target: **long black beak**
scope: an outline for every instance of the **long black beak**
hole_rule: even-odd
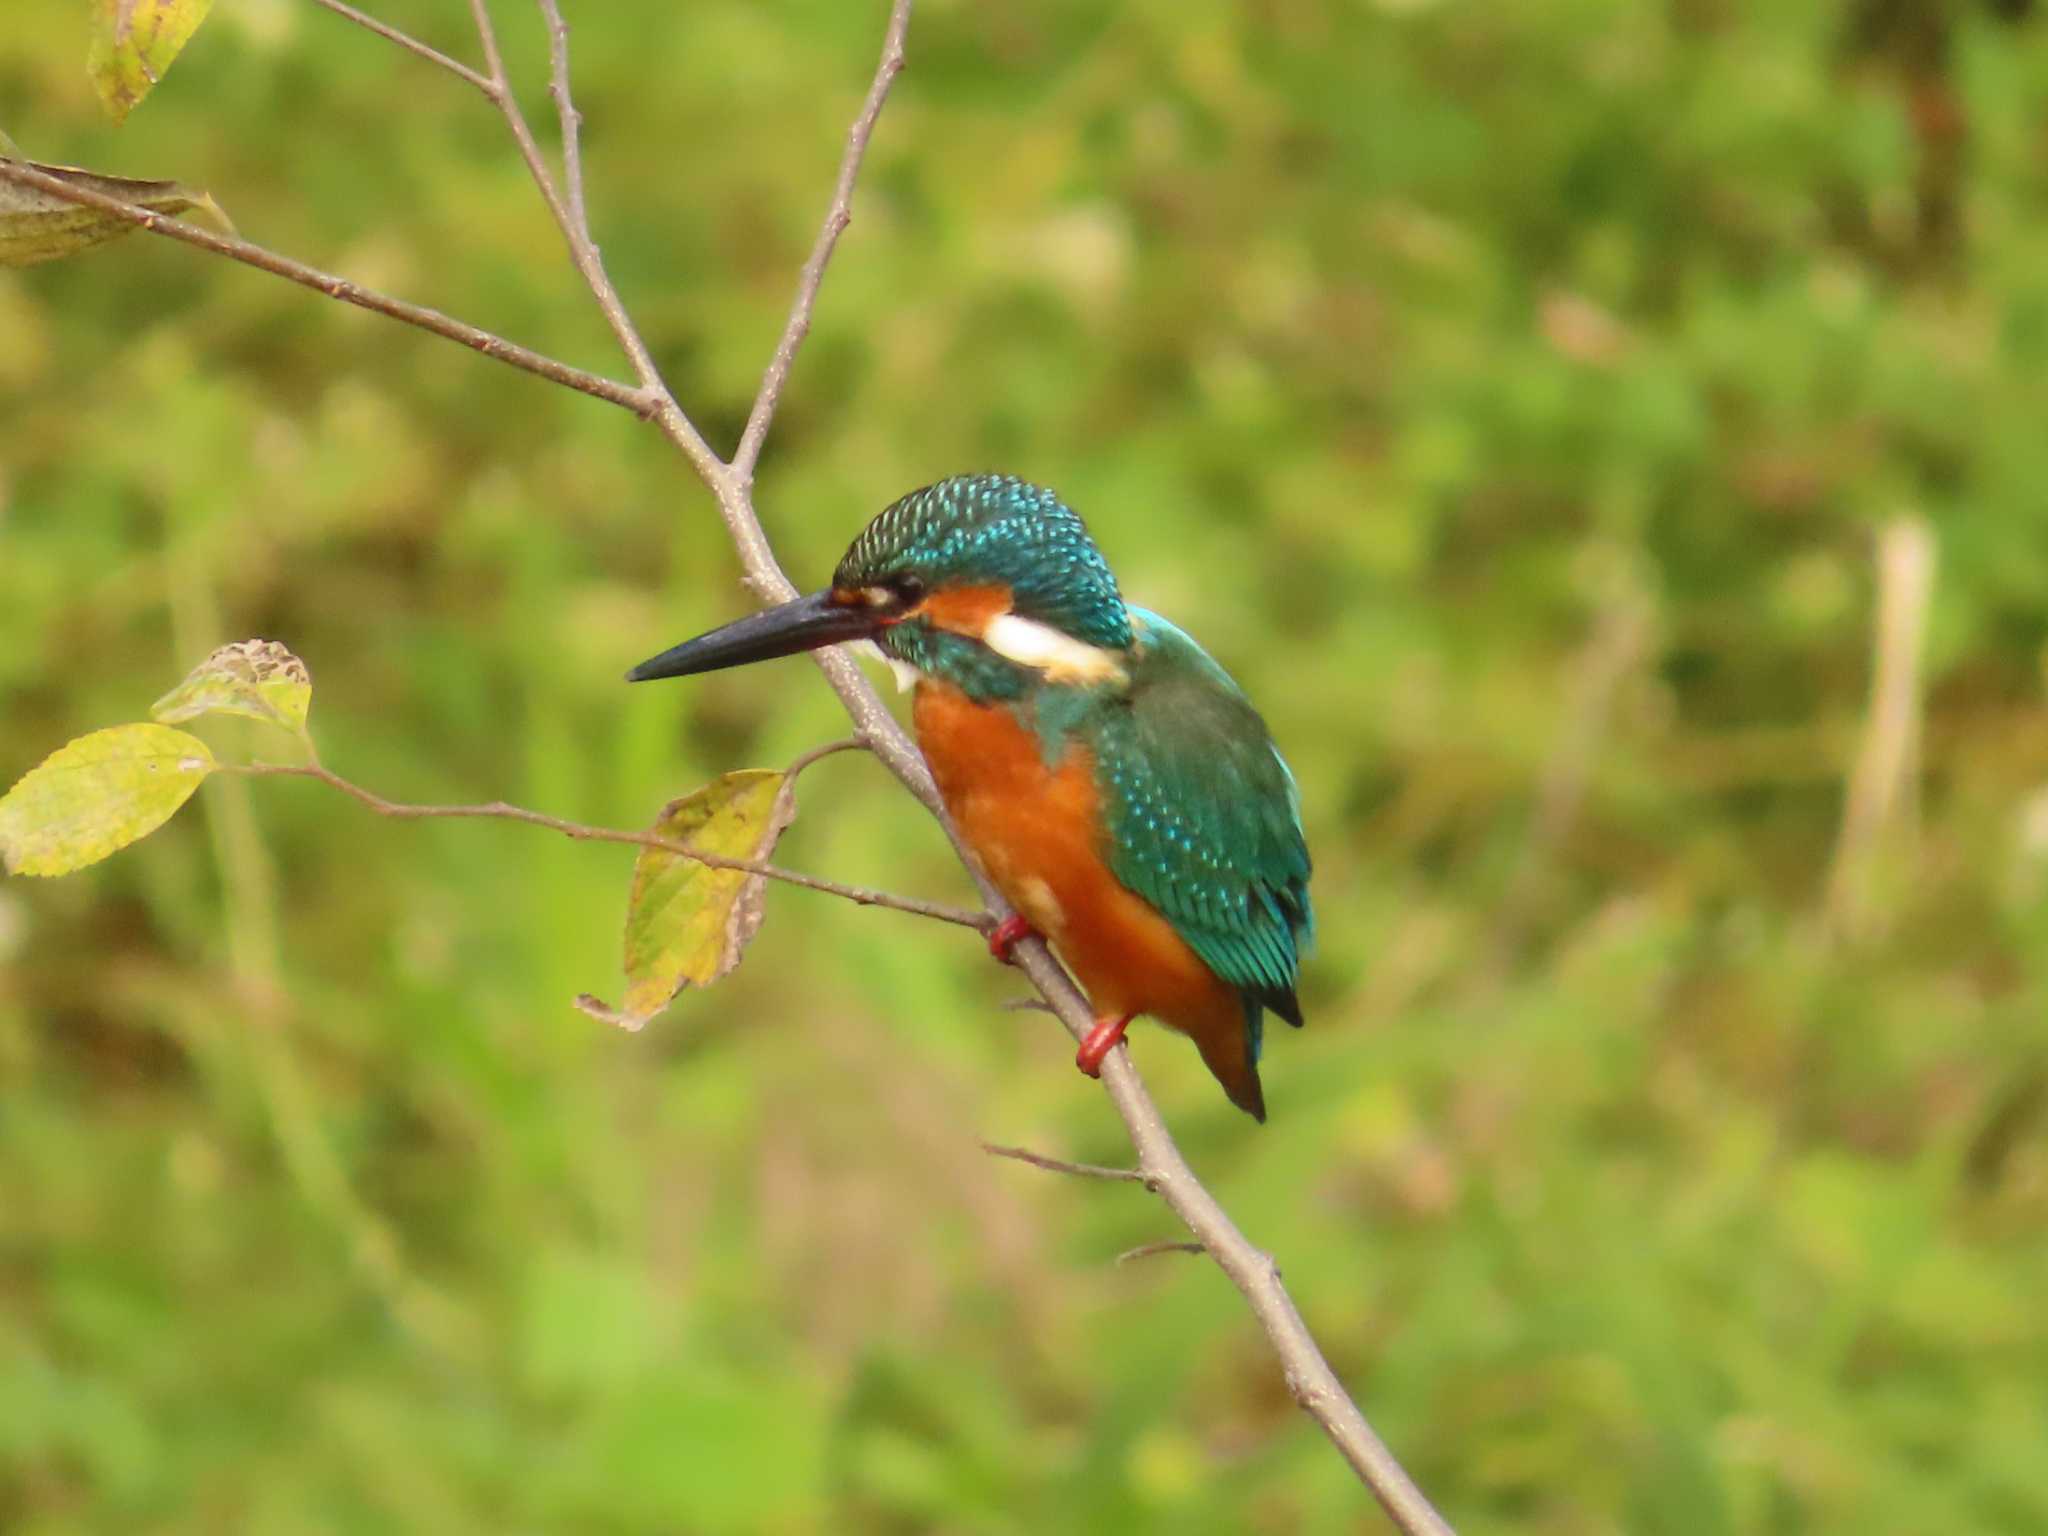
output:
[[[836,604],[828,589],[767,609],[680,644],[634,667],[625,677],[630,682],[693,675],[802,652],[837,643],[874,637],[882,624],[872,609]]]

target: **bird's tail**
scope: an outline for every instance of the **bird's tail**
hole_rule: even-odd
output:
[[[1194,1035],[1203,1060],[1225,1091],[1232,1103],[1261,1123],[1266,1120],[1266,1109],[1258,1067],[1251,1054],[1249,1032],[1241,1026],[1227,1029],[1205,1030]]]

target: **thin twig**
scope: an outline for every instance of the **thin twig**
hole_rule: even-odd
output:
[[[796,785],[801,774],[820,759],[848,750],[865,750],[865,743],[855,736],[829,742],[800,754],[784,772],[770,817],[771,825],[786,825],[794,819]],[[994,920],[981,913],[980,931],[988,932]]]
[[[577,255],[578,230],[518,103],[506,70],[487,0],[469,0],[472,16],[485,59],[487,75],[493,87],[491,96],[506,121],[529,172],[555,220],[570,241],[572,255]]]
[[[276,275],[332,298],[455,341],[489,357],[548,380],[623,407],[644,418],[659,411],[660,400],[643,389],[586,372],[444,314],[363,287],[347,279],[321,271],[241,239],[222,235],[74,184],[19,161],[0,159],[0,177],[134,224],[143,229]]]
[[[1148,1257],[1168,1253],[1205,1254],[1207,1250],[1198,1242],[1179,1240],[1162,1240],[1142,1244],[1124,1251],[1116,1257],[1115,1262],[1119,1266]]]
[[[785,778],[793,783],[806,770],[819,760],[842,752],[867,750],[867,743],[857,737],[848,737],[835,740],[813,748],[801,754],[784,770]]]
[[[220,766],[220,771],[260,777],[297,777],[314,779],[349,795],[379,815],[395,819],[499,819],[543,827],[576,840],[623,844],[667,851],[710,868],[747,873],[868,906],[885,908],[986,932],[992,921],[986,913],[894,894],[791,871],[772,864],[705,853],[679,841],[654,834],[581,824],[503,802],[471,805],[422,805],[390,801],[315,762],[301,765],[260,763]]]
[[[1095,1179],[1144,1183],[1147,1177],[1137,1169],[1085,1164],[1057,1159],[1023,1148],[983,1142],[982,1150],[991,1155],[1020,1162],[1051,1172]]]
[[[603,264],[601,253],[567,205],[547,165],[508,79],[487,0],[469,0],[472,16],[495,90],[493,97],[535,184],[565,240],[571,259],[632,366],[643,392],[657,402],[652,416],[709,486],[724,475],[725,466],[684,411],[662,379],[651,352],[627,312]],[[566,74],[560,80],[560,101],[575,112]],[[563,28],[561,62],[566,68],[566,24]]]
[[[537,0],[550,33],[550,95],[556,106],[560,132],[563,173],[568,210],[576,232],[588,243],[591,238],[584,193],[584,181],[580,144],[581,112],[575,107],[571,93],[567,26],[556,0]]]
[[[908,0],[900,0],[892,9],[879,65],[861,109],[848,132],[828,213],[801,274],[789,316],[764,376],[731,464],[733,473],[749,482],[797,351],[809,331],[824,273],[842,233],[851,222],[853,190],[870,140],[893,83],[905,64],[905,39],[911,7]]]
[[[312,0],[315,4],[430,62],[462,79],[490,99],[496,100],[497,89],[489,79],[472,68],[388,24],[338,0]]]

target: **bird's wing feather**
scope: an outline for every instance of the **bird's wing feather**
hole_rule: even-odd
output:
[[[1129,689],[1119,704],[1097,716],[1099,774],[1109,824],[1111,869],[1118,879],[1156,907],[1215,974],[1244,993],[1255,1051],[1260,1006],[1299,1026],[1302,1018],[1295,992],[1300,953],[1311,937],[1310,861],[1300,821],[1297,788],[1261,717],[1227,674],[1186,634],[1152,613],[1131,609],[1144,632]]]

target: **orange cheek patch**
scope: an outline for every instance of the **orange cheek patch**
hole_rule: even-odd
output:
[[[1005,585],[994,584],[945,589],[931,594],[912,612],[925,618],[936,627],[980,639],[991,620],[1011,610],[1011,590]]]

